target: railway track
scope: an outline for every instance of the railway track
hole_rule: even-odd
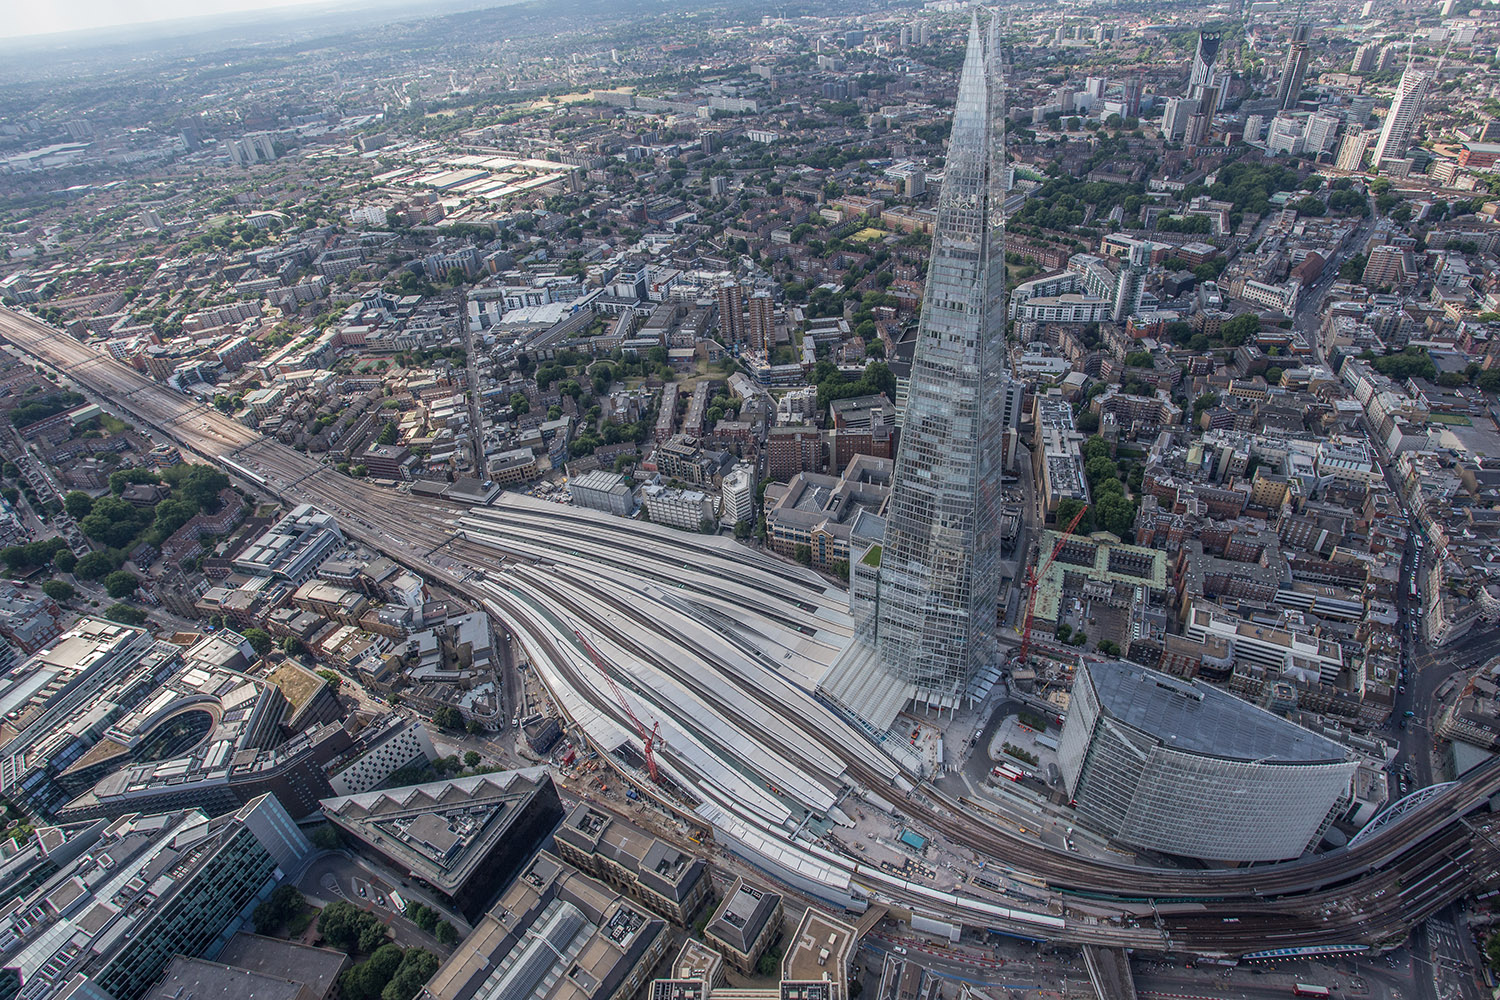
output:
[[[961,804],[925,788],[900,805],[911,824],[939,832],[955,844],[1040,881],[1059,898],[1106,906],[1160,900],[1203,906],[1202,911],[1158,914],[1153,926],[1116,926],[1097,933],[1081,924],[1069,929],[1068,937],[1157,949],[1164,947],[1224,954],[1281,944],[1382,943],[1402,934],[1410,925],[1476,886],[1495,869],[1494,858],[1475,861],[1470,831],[1459,828],[1460,819],[1500,790],[1500,759],[1478,767],[1442,795],[1353,848],[1290,862],[1231,870],[1191,871],[1143,867],[1057,851],[1005,828],[988,824]],[[439,549],[479,566],[495,562],[494,548],[456,537],[450,512],[402,494],[365,485],[171,390],[30,317],[0,309],[0,332],[15,346],[64,373],[143,424],[158,429],[186,449],[208,461],[236,463],[283,500],[313,503],[336,512],[362,542],[478,601],[487,598],[482,589],[429,560]],[[820,733],[803,732],[840,760],[853,784],[882,791],[890,782],[853,751]],[[599,630],[611,629],[611,640],[662,668],[670,668],[657,653],[614,628],[596,609],[573,609]],[[961,904],[945,905],[912,893],[911,901],[961,920],[973,917]],[[772,711],[778,708],[765,689],[738,679],[739,691]],[[545,635],[532,634],[533,641],[550,650],[562,670],[571,671],[571,658]],[[797,752],[761,727],[757,734]],[[525,615],[509,615],[509,625],[523,628]],[[732,716],[734,707],[718,702],[719,709]],[[575,675],[578,690],[591,690]],[[613,717],[611,705],[595,706]]]

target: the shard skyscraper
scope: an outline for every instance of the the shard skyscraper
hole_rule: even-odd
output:
[[[961,694],[977,667],[994,659],[997,597],[1001,581],[999,513],[1006,398],[1003,352],[1005,325],[1003,92],[996,34],[992,23],[987,56],[976,16],[971,23],[945,166],[880,563],[874,639],[881,665],[928,700]]]

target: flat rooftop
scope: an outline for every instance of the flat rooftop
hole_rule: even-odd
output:
[[[1222,759],[1261,763],[1330,763],[1348,760],[1347,752],[1335,743],[1252,704],[1205,683],[1188,681],[1124,661],[1087,663],[1084,671],[1094,686],[1104,713],[1176,750]]]

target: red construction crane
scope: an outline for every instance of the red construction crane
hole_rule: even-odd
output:
[[[643,753],[648,773],[653,782],[660,782],[653,746],[659,741],[659,722],[655,723],[652,730],[648,731],[634,713],[601,657],[590,642],[575,628],[574,634],[587,651],[596,669],[604,677],[620,706],[637,729],[637,733],[643,742]]]
[[[1038,583],[1038,579],[1045,574],[1088,509],[1088,505],[1084,505],[1076,514],[1061,535],[1045,561],[1040,560],[1032,566],[1026,581],[1027,599],[1023,630],[1023,639],[1020,649],[1018,661],[1023,667],[1026,663],[1030,645]]]

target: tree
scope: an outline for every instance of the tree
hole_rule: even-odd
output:
[[[1095,413],[1091,411],[1085,411],[1079,414],[1075,421],[1075,428],[1081,432],[1088,433],[1092,433],[1098,430],[1100,422],[1099,416]]]
[[[78,557],[73,554],[72,551],[66,548],[61,548],[54,554],[53,562],[57,569],[61,571],[70,573],[74,571],[78,562]]]
[[[1105,530],[1123,538],[1128,536],[1133,526],[1135,515],[1135,506],[1122,495],[1111,490],[1107,492],[1102,491],[1097,495],[1093,513],[1096,523]],[[1119,480],[1113,479],[1108,481],[1119,487]]]
[[[1085,504],[1081,501],[1070,498],[1064,498],[1059,501],[1055,514],[1057,527],[1060,531],[1068,525]],[[1085,515],[1075,530],[1078,533],[1087,533],[1090,529],[1089,516]]]
[[[90,539],[113,548],[128,548],[137,536],[150,522],[152,514],[115,496],[105,496],[94,502],[90,513],[79,521],[79,528]]]
[[[436,956],[424,949],[413,948],[408,949],[398,970],[381,992],[381,1000],[411,1000],[436,971],[440,963]]]
[[[251,646],[258,656],[264,656],[270,652],[274,646],[274,641],[272,636],[264,630],[252,627],[244,629],[241,634]]]
[[[529,402],[526,396],[520,392],[513,392],[510,397],[510,406],[514,415],[519,416],[528,413],[530,408]]]
[[[813,560],[810,546],[803,544],[797,544],[794,548],[794,556],[795,560],[805,566],[810,566]]]
[[[440,922],[434,929],[433,933],[435,938],[442,944],[449,946],[457,944],[460,939],[458,932],[451,923],[445,920]]]
[[[423,931],[431,933],[441,918],[441,914],[432,908],[420,902],[411,902],[405,912],[406,917]]]
[[[91,512],[93,505],[93,499],[88,494],[78,490],[68,492],[63,500],[64,508],[70,516],[76,520],[84,518]]]
[[[1264,378],[1267,383],[1271,385],[1279,385],[1284,373],[1282,368],[1275,366],[1269,366],[1264,373]]]
[[[482,758],[480,754],[473,750],[465,751],[464,758],[465,766],[470,769],[476,768],[481,762]]]
[[[1479,373],[1475,378],[1475,386],[1487,393],[1500,393],[1500,369],[1491,369]]]
[[[283,650],[288,656],[299,657],[306,656],[310,652],[305,644],[299,639],[294,636],[288,636],[283,639],[281,646]],[[342,680],[336,673],[334,676],[338,682],[330,681],[336,692]]]
[[[384,928],[375,915],[361,910],[345,900],[336,900],[324,908],[318,919],[318,930],[327,943],[352,955],[360,950],[359,945],[366,928],[373,923],[383,934]]]
[[[62,580],[50,579],[42,583],[42,590],[45,595],[55,601],[66,601],[72,598],[76,592],[71,585]]]
[[[90,580],[100,580],[112,571],[116,564],[114,557],[108,552],[92,552],[76,560],[74,571],[75,575],[81,579]]]
[[[137,626],[144,624],[148,619],[147,613],[141,608],[125,603],[115,603],[105,610],[104,617],[112,621],[128,625]]]
[[[394,421],[386,421],[377,437],[377,443],[381,445],[392,445],[399,439],[399,429],[397,425]]]
[[[259,904],[253,913],[253,920],[257,933],[267,934],[281,927],[300,912],[305,902],[303,895],[294,885],[288,883],[277,886],[266,900]]]
[[[1260,326],[1259,317],[1252,313],[1246,313],[1235,317],[1224,323],[1220,330],[1220,337],[1225,344],[1234,347],[1239,346],[1259,332]]]
[[[155,519],[152,529],[153,534],[163,540],[170,536],[195,516],[199,511],[199,506],[185,497],[169,497],[158,502],[155,508]]]
[[[314,846],[321,850],[336,850],[343,846],[343,839],[337,827],[330,823],[324,823],[315,828],[310,835],[310,839]]]
[[[103,584],[107,593],[110,597],[119,598],[127,597],[135,591],[139,585],[139,579],[133,574],[124,570],[118,570],[108,574],[103,580]]]
[[[1485,944],[1485,954],[1492,970],[1500,972],[1500,931],[1490,935]]]
[[[341,993],[348,1000],[378,1000],[385,986],[389,984],[400,968],[404,960],[404,950],[398,945],[389,942],[377,946],[368,959],[346,970],[340,978]]]
[[[433,713],[433,721],[439,728],[448,729],[461,729],[463,725],[463,719],[461,713],[456,709],[450,706],[442,706]]]

